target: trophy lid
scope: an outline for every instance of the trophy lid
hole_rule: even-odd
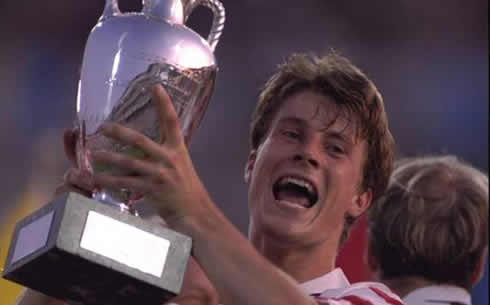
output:
[[[178,23],[182,24],[184,21],[183,6],[181,0],[143,0],[143,9],[142,11],[144,15],[166,20],[172,23]]]

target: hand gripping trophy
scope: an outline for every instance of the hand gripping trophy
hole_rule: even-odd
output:
[[[76,147],[79,167],[92,172],[109,172],[118,174],[123,170],[91,161],[90,154],[98,150],[107,150],[144,157],[143,153],[132,147],[122,145],[102,135],[99,129],[104,122],[115,122],[139,131],[155,141],[160,141],[158,118],[151,99],[151,87],[158,82],[163,85],[173,102],[187,144],[198,126],[205,112],[214,88],[217,66],[213,52],[222,33],[225,17],[224,8],[218,0],[143,0],[142,12],[120,13],[116,0],[106,0],[104,12],[88,37],[84,55],[77,99],[77,124],[79,138]],[[71,192],[60,197],[18,222],[14,231],[2,277],[71,303],[89,305],[160,304],[179,293],[191,248],[191,239],[177,232],[151,224],[139,218],[131,204],[138,196],[125,189],[101,189],[94,191],[92,200]],[[211,29],[207,41],[184,25],[185,21],[196,7],[203,5],[211,9],[214,15]]]

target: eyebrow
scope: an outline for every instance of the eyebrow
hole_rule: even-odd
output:
[[[290,116],[292,117],[284,117],[280,119],[278,123],[282,124],[286,123],[290,123],[298,125],[307,125],[306,120],[301,118]]]
[[[345,133],[344,133],[337,131],[327,131],[326,134],[326,138],[332,138],[338,140],[339,140],[350,145],[353,145],[354,143],[351,137],[346,136]]]
[[[337,130],[331,130],[331,126],[334,124],[332,124],[327,128],[325,128],[325,138],[331,138],[345,142],[345,143],[353,145],[354,143],[351,137],[347,136],[345,130],[346,128],[343,129],[339,131]],[[305,127],[309,126],[307,120],[297,117],[291,116],[289,117],[285,117],[280,119],[278,123],[281,124],[292,124],[299,125]]]

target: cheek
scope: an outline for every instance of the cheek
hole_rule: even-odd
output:
[[[330,170],[331,177],[329,177],[332,181],[336,181],[335,183],[345,192],[349,194],[356,192],[359,188],[360,182],[362,177],[360,171],[356,169],[352,166],[344,165],[346,166],[339,166]]]
[[[262,165],[262,159],[258,158],[255,163],[254,167],[250,174],[249,187],[249,195],[252,202],[259,198],[259,197],[264,190],[263,189],[265,182],[266,176],[267,178],[266,170]]]
[[[249,189],[249,197],[250,201],[249,205],[251,208],[260,204],[264,200],[268,199],[269,190],[270,186],[270,180],[271,178],[273,165],[271,161],[270,155],[266,148],[260,150],[255,161],[253,169],[250,174]]]
[[[327,204],[325,213],[325,217],[330,219],[333,222],[339,222],[340,218],[343,222],[343,217],[352,203],[354,199],[358,194],[359,187],[358,186],[358,176],[349,169],[338,169],[330,168],[326,175],[327,185]]]
[[[265,144],[268,142],[265,142],[262,147],[258,149],[251,176],[254,181],[260,180],[260,179],[264,180],[270,172],[269,168],[270,166],[271,154],[268,149],[268,145]]]
[[[255,164],[255,166],[250,176],[250,187],[252,191],[254,191],[258,189],[262,183],[261,184],[261,180],[264,178],[263,169],[261,166],[260,161],[261,160],[257,160]]]

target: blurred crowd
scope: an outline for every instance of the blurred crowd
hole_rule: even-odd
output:
[[[414,156],[430,153],[449,153],[457,155],[488,174],[488,1],[477,0],[469,2],[455,0],[441,1],[380,0],[374,3],[365,1],[222,0],[227,12],[224,34],[216,52],[220,70],[214,95],[204,119],[192,142],[190,150],[200,176],[217,203],[226,203],[221,208],[243,232],[247,225],[246,186],[241,179],[246,158],[248,123],[260,86],[284,57],[295,51],[309,51],[320,53],[333,48],[350,58],[375,81],[384,97],[399,156]],[[0,2],[0,89],[2,100],[0,115],[0,137],[3,143],[0,163],[3,198],[0,204],[0,263],[5,258],[9,239],[15,222],[49,201],[68,164],[62,150],[61,134],[64,128],[70,128],[75,118],[76,89],[85,41],[103,9],[104,0],[65,1],[59,0],[44,1],[4,0]],[[364,247],[363,228],[365,221],[361,221],[344,251],[342,264],[348,265],[349,258],[359,259],[358,250]],[[202,35],[207,35],[211,17],[207,9],[198,9],[187,24]],[[488,300],[488,264],[484,279],[475,289],[473,299],[474,305],[484,305]],[[120,0],[121,10],[136,11],[142,7],[139,0]],[[345,271],[353,281],[367,279],[369,271],[358,272],[346,266]],[[0,305],[13,296],[0,294]]]

